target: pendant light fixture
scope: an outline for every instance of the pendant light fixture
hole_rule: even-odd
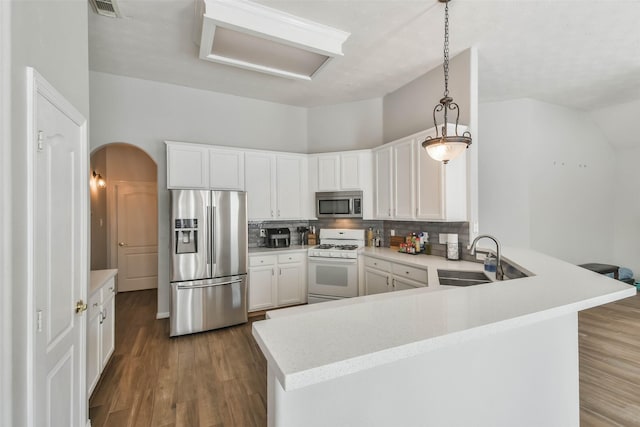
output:
[[[458,106],[449,95],[448,83],[449,75],[449,13],[448,4],[450,0],[438,0],[442,3],[445,3],[445,25],[444,48],[444,61],[443,65],[445,86],[444,95],[439,104],[434,107],[433,114],[434,126],[436,130],[435,137],[428,136],[422,143],[423,148],[425,148],[429,156],[438,161],[442,161],[445,165],[451,160],[458,156],[472,143],[471,134],[466,130],[462,135],[458,135],[458,122],[460,113]],[[456,114],[455,126],[448,126],[448,116],[449,110]],[[440,133],[438,130],[438,124],[436,118],[436,113],[443,113],[443,121]],[[449,131],[453,131],[455,135],[449,135]]]

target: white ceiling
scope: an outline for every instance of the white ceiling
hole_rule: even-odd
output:
[[[289,80],[200,60],[193,33],[195,0],[120,0],[119,5],[126,18],[117,20],[99,16],[89,10],[89,54],[91,70],[175,84],[299,106],[329,105],[383,96],[442,63],[444,5],[435,0],[260,0],[255,2],[352,33],[343,46],[344,56],[334,59],[310,82]],[[478,47],[480,94],[481,102],[527,97],[586,110],[591,110],[640,99],[640,0],[455,0],[450,3],[451,27],[451,57],[472,45]]]

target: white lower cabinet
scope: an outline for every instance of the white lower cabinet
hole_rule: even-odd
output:
[[[365,268],[364,272],[365,282],[365,291],[366,295],[388,292],[390,283],[390,274],[389,273],[371,268]]]
[[[376,258],[364,256],[364,286],[365,294],[368,295],[387,292],[404,290],[427,286],[427,270],[399,263],[394,263]]]
[[[248,294],[249,304],[248,311],[254,311],[290,305],[306,303],[307,297],[306,251],[300,251],[269,255],[259,254],[249,256],[249,290]]]
[[[89,297],[88,310],[87,357],[87,395],[90,396],[94,389],[115,348],[115,279],[112,277],[101,287],[93,292]]]

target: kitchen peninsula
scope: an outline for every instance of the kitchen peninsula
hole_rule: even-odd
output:
[[[433,282],[438,277],[430,270],[428,287],[374,295],[277,311],[267,320],[253,323],[253,334],[268,362],[268,418],[270,426],[389,426],[448,426],[579,426],[578,353],[578,311],[634,295],[636,290],[628,285],[531,250],[505,247],[504,258],[534,274],[530,277],[445,290]]]

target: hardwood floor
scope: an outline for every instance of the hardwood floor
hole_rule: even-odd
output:
[[[116,349],[111,361],[90,400],[91,427],[119,426],[266,426],[266,362],[251,335],[251,321],[247,324],[209,332],[174,338],[168,338],[168,319],[156,320],[156,292],[152,290],[117,294]],[[580,313],[579,318],[581,426],[640,426],[640,295]]]
[[[580,380],[581,426],[640,426],[640,294],[620,301],[588,310],[579,314]]]
[[[89,402],[92,427],[115,426],[266,426],[266,362],[251,335],[251,323],[193,335],[169,338],[169,319],[156,320],[156,290],[121,293],[116,296],[116,350]]]

